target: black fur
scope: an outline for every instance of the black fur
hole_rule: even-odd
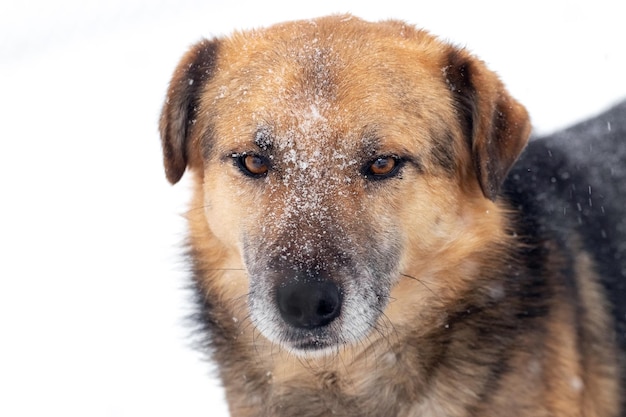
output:
[[[523,228],[531,250],[542,250],[542,242],[554,242],[559,248],[561,253],[571,257],[563,267],[567,286],[576,287],[572,269],[576,254],[569,247],[572,236],[577,235],[582,237],[581,241],[584,250],[591,254],[609,300],[614,323],[615,338],[626,358],[626,101],[597,117],[550,136],[531,140],[527,147],[505,181],[503,193],[520,216],[517,220],[518,227]],[[626,370],[621,377],[626,385]],[[576,294],[574,287],[571,293]]]
[[[509,175],[504,187],[505,193],[526,216],[524,222],[537,221],[536,234],[544,239],[566,242],[572,230],[585,237],[583,241],[586,250],[593,254],[611,302],[616,324],[616,334],[622,347],[626,349],[626,101],[598,117],[548,137],[532,140]]]

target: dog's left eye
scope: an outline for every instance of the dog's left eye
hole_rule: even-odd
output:
[[[269,169],[269,161],[264,157],[259,155],[253,154],[248,154],[244,153],[242,154],[234,154],[233,156],[239,169],[245,174],[249,176],[257,178],[264,176],[268,173]]]
[[[379,157],[367,163],[363,171],[364,176],[369,179],[383,179],[391,177],[398,173],[402,163],[401,159],[394,156],[386,156],[382,157]]]

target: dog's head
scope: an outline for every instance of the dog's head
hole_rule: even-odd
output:
[[[207,232],[198,238],[218,241],[223,259],[240,259],[244,269],[249,312],[254,324],[266,338],[299,353],[330,349],[366,338],[383,314],[393,320],[394,310],[387,307],[391,298],[398,298],[403,274],[424,280],[449,267],[464,265],[466,274],[471,268],[466,258],[490,231],[489,209],[494,209],[499,186],[526,142],[530,128],[525,110],[509,96],[496,76],[465,51],[441,42],[426,33],[399,22],[368,23],[346,15],[296,22],[198,43],[184,56],[171,81],[160,124],[167,178],[175,184],[188,168],[197,182],[197,203],[203,206]],[[452,283],[438,279],[405,306],[419,310],[427,307],[427,294],[437,292],[438,301],[464,278],[451,277]]]

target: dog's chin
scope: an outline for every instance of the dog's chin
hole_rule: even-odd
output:
[[[270,329],[263,326],[257,327],[257,328],[263,336],[273,344],[278,346],[287,353],[302,358],[318,358],[335,354],[350,342],[336,335],[327,329],[318,329],[308,330],[300,329],[296,330],[287,326],[279,330],[274,328]]]
[[[290,354],[301,359],[318,359],[322,358],[335,356],[339,351],[342,345],[335,345],[333,346],[323,347],[319,346],[311,347],[305,347],[301,346],[297,347],[289,346],[284,346],[285,350]]]
[[[281,345],[288,353],[301,358],[318,358],[335,355],[347,343],[337,340],[311,337],[309,338],[303,338],[296,340],[282,341]]]
[[[350,332],[351,337],[345,337],[347,332],[339,326],[339,327],[331,329],[319,329],[309,330],[288,328],[266,334],[262,329],[259,329],[266,339],[278,346],[283,350],[291,355],[304,359],[316,359],[335,356],[344,349],[359,343],[368,338],[370,328],[363,328],[358,331],[354,329]]]

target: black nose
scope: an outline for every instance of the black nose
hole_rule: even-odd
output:
[[[277,291],[277,301],[282,318],[289,324],[295,327],[309,329],[321,327],[327,325],[339,316],[341,308],[341,293],[337,285],[329,281],[306,281],[302,282],[298,282],[279,287]]]

